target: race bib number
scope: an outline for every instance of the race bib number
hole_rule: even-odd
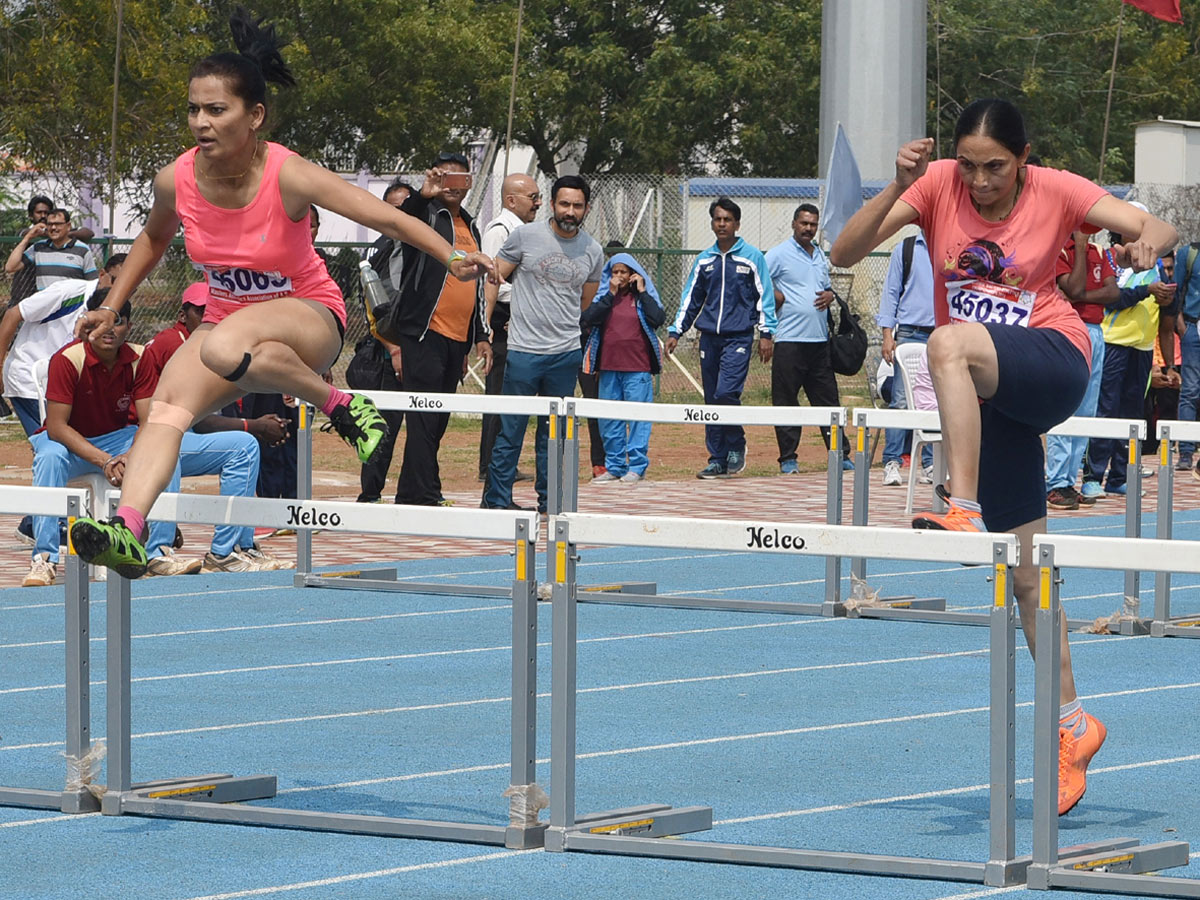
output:
[[[1034,292],[1006,285],[977,280],[950,282],[947,286],[947,299],[951,321],[963,322],[993,323],[1028,327],[1036,296]]]
[[[202,267],[207,279],[211,295],[219,299],[233,300],[245,303],[256,302],[292,295],[293,291],[291,278],[283,276],[276,272],[264,272],[242,268],[223,268],[211,266]]]

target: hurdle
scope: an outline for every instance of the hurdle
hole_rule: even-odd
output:
[[[846,410],[840,407],[766,407],[646,403],[589,399],[563,398],[567,435],[564,447],[562,512],[571,513],[578,509],[579,433],[577,418],[581,416],[649,422],[698,425],[787,426],[830,427],[825,519],[827,525],[841,524],[843,501],[843,475],[841,461],[840,428],[846,424]],[[639,590],[628,586],[622,592],[587,587],[579,602],[675,608],[725,610],[791,615],[844,616],[846,609],[841,597],[842,559],[832,554],[826,558],[824,599],[820,604],[789,601],[767,601],[658,594],[656,585],[650,584]],[[548,536],[548,553],[558,560],[556,566],[547,565],[548,580],[553,581],[561,576],[561,540]]]
[[[0,787],[0,806],[55,810],[65,813],[96,812],[100,804],[88,789],[91,773],[83,771],[91,748],[90,710],[90,600],[87,568],[69,543],[63,563],[65,578],[65,753],[67,764],[66,785],[62,791],[15,787]],[[83,515],[87,505],[88,491],[82,489],[12,486],[0,487],[0,513],[9,514],[67,517],[69,527],[76,517]]]
[[[565,513],[551,522],[561,558],[553,589],[552,686],[551,818],[544,849],[553,852],[575,851],[972,882],[996,886],[1022,883],[1033,858],[1015,854],[1015,610],[1010,571],[1018,562],[1017,537],[1007,534],[952,533],[871,527]],[[655,840],[660,836],[708,830],[712,825],[712,808],[703,806],[676,808],[660,803],[580,816],[576,814],[577,629],[579,596],[575,579],[575,546],[579,544],[744,551],[753,543],[756,552],[797,556],[862,554],[908,561],[971,563],[989,567],[991,576],[989,777],[990,785],[988,858],[983,862],[685,840]],[[1061,850],[1064,859],[1109,852],[1117,847],[1106,840]],[[756,529],[766,529],[774,539],[761,545],[747,538]]]
[[[1173,536],[1174,512],[1174,473],[1171,440],[1179,440],[1191,442],[1200,441],[1200,423],[1193,421],[1160,421],[1156,430],[1160,443],[1158,457],[1159,466],[1156,520],[1156,538],[1170,540]],[[1171,616],[1171,571],[1158,571],[1155,577],[1155,609],[1149,632],[1156,637],[1170,636],[1192,638],[1200,638],[1200,615]]]
[[[352,570],[318,573],[313,570],[312,530],[297,530],[297,570],[294,576],[295,587],[330,588],[459,596],[504,597],[510,593],[506,588],[489,585],[466,585],[431,582],[399,581],[396,567],[359,567]],[[363,390],[355,392],[373,399],[378,409],[422,413],[486,413],[537,416],[550,416],[551,428],[558,418],[560,398],[499,395],[397,392]],[[300,408],[297,447],[297,486],[300,499],[309,500],[312,496],[312,431],[315,409],[303,403]],[[550,497],[557,497],[556,476],[548,481]],[[432,507],[410,507],[414,510],[428,510]]]
[[[1140,440],[1146,437],[1146,423],[1142,420],[1087,417],[1070,417],[1047,433],[1054,436],[1106,438],[1128,442],[1128,489],[1125,519],[1125,537],[1141,538],[1141,473]],[[852,516],[852,525],[869,525],[869,463],[867,432],[872,428],[888,428],[937,430],[940,426],[938,412],[931,410],[904,410],[855,408],[850,413],[855,429],[855,477]],[[989,614],[946,610],[944,600],[932,598],[918,602],[906,602],[907,598],[881,598],[878,605],[858,605],[849,610],[848,615],[856,617],[937,622],[945,624],[984,626],[989,624]],[[1120,634],[1149,634],[1150,621],[1139,616],[1139,574],[1137,569],[1125,572],[1123,611],[1127,614],[1118,623]],[[860,555],[851,559],[851,575],[864,583],[867,579],[867,559]],[[1069,630],[1081,630],[1093,626],[1093,619],[1068,619]],[[935,448],[935,480],[945,477],[944,462]],[[944,505],[935,497],[933,511],[942,513]]]
[[[1033,889],[1063,888],[1160,897],[1200,897],[1200,880],[1144,874],[1189,864],[1189,843],[1172,841],[1143,845],[1135,838],[1114,839],[1114,851],[1064,858],[1058,847],[1057,789],[1058,785],[1060,641],[1051,639],[1038,654],[1035,664],[1034,744],[1034,802],[1033,861],[1028,870],[1028,886]],[[1037,634],[1057,634],[1061,623],[1060,570],[1067,567],[1112,570],[1130,570],[1200,574],[1200,543],[1154,539],[1130,540],[1081,536],[1040,534],[1034,537],[1034,551],[1040,574],[1039,604],[1036,614]]]
[[[530,513],[492,510],[463,510],[333,502],[164,494],[155,503],[148,518],[198,524],[265,525],[379,534],[410,534],[428,537],[510,542],[515,552],[514,577],[509,591],[512,601],[512,706],[510,755],[509,818],[508,826],[340,813],[245,805],[242,801],[276,796],[276,775],[233,776],[228,774],[176,777],[138,785],[131,783],[130,581],[110,572],[107,589],[108,664],[107,681],[108,786],[99,808],[104,815],[130,815],[196,821],[500,845],[516,849],[541,847],[545,824],[537,821],[539,790],[535,784],[537,671],[536,516]]]

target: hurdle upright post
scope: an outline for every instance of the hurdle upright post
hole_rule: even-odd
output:
[[[841,431],[840,422],[843,417],[841,409],[830,412],[830,434],[828,455],[826,524],[840,525],[842,520],[843,478],[841,447]],[[841,602],[841,585],[842,561],[841,557],[831,555],[826,558],[825,597],[822,606],[822,616],[832,617],[844,614],[844,608]]]
[[[130,619],[131,591],[129,580],[110,570],[106,585],[106,631],[107,659],[106,686],[107,791],[101,802],[101,813],[118,816],[121,812],[121,796],[131,790],[131,623]]]
[[[1027,884],[1032,889],[1049,889],[1050,871],[1058,865],[1058,772],[1061,645],[1060,641],[1061,609],[1058,587],[1059,571],[1055,565],[1053,545],[1043,544],[1039,549],[1038,567],[1039,581],[1038,606],[1035,615],[1035,634],[1036,650],[1035,665],[1033,837],[1032,860],[1027,873]]]
[[[308,500],[312,498],[312,470],[313,448],[312,425],[316,408],[297,398],[298,412],[297,443],[297,500]],[[313,571],[312,550],[312,532],[306,529],[297,529],[297,562],[294,582],[297,587],[305,587],[305,577]]]
[[[869,469],[870,463],[867,418],[865,411],[860,409],[855,411],[856,444],[855,449],[855,476],[853,490],[852,525],[868,525],[869,493]],[[853,578],[865,581],[867,574],[867,562],[865,557],[853,557],[850,563],[850,571]]]
[[[575,803],[577,639],[578,609],[574,590],[575,580],[574,546],[570,544],[569,525],[565,520],[553,520],[549,552],[558,559],[553,565],[555,574],[552,584],[552,616],[551,809],[550,826],[545,837],[545,850],[564,851],[566,831],[575,825],[576,808]]]
[[[1015,846],[1015,755],[1016,751],[1015,720],[1016,647],[1014,597],[1005,544],[997,541],[993,550],[993,603],[989,623],[990,686],[989,817],[989,859],[984,871],[984,883],[993,886],[1006,886],[1018,880],[1023,873],[1014,868]]]
[[[1138,539],[1141,535],[1142,492],[1141,453],[1138,426],[1129,425],[1127,473],[1125,537]],[[1135,569],[1125,571],[1123,611],[1127,615],[1140,618],[1140,572]],[[1149,632],[1149,626],[1139,621],[1121,621],[1121,632],[1127,634],[1145,634]]]
[[[65,564],[65,652],[66,756],[69,764],[79,765],[91,750],[90,711],[90,607],[88,567],[75,552],[69,533],[75,519],[83,514],[83,502],[79,496],[70,496],[67,503],[68,537]],[[64,790],[61,809],[65,813],[96,812],[100,804],[82,785],[73,790]],[[104,499],[97,497],[92,501],[99,507]]]
[[[537,646],[538,634],[537,611],[536,550],[537,534],[526,521],[517,521],[515,537],[515,567],[512,598],[513,607],[512,626],[512,717],[511,724],[510,785],[522,794],[521,798],[514,797],[510,805],[510,811],[519,806],[525,811],[523,824],[515,824],[516,816],[510,812],[510,823],[505,835],[505,846],[515,850],[541,846],[546,825],[537,824],[537,805],[531,803],[530,794],[536,782],[537,692]]]
[[[1156,539],[1171,540],[1173,532],[1173,503],[1174,481],[1171,447],[1171,429],[1167,423],[1159,426],[1159,467],[1156,504]],[[1165,636],[1164,629],[1170,618],[1171,572],[1160,571],[1155,574],[1155,609],[1150,634],[1159,637]]]

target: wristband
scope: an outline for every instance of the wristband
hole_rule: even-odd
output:
[[[248,432],[248,421],[244,418],[240,421],[242,421],[243,429],[244,432]]]
[[[112,307],[105,305],[100,305],[95,309],[99,310],[101,309],[113,312],[115,317],[115,321],[114,324],[119,324],[123,318],[122,314]]]
[[[449,270],[454,262],[466,259],[467,253],[460,249],[453,249],[445,264],[447,269]]]

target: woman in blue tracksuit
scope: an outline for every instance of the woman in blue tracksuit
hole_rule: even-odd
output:
[[[584,352],[583,371],[599,373],[599,399],[653,402],[653,375],[661,371],[660,345],[654,331],[665,322],[665,311],[653,282],[639,263],[628,253],[618,253],[605,264],[597,299],[582,313],[581,326],[592,331]],[[605,451],[607,472],[593,479],[593,483],[614,482],[635,483],[643,479],[649,464],[648,449],[651,423],[601,419],[599,423]]]

